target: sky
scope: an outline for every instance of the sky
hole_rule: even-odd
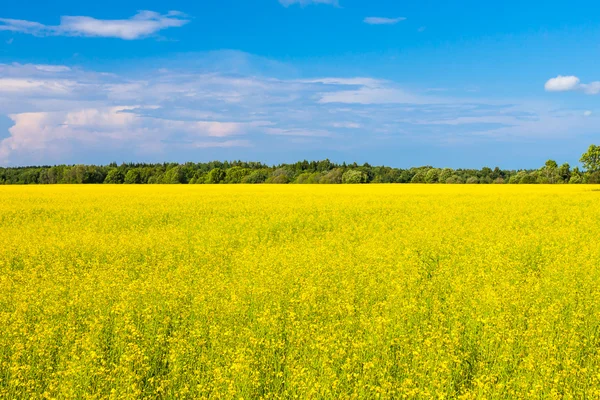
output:
[[[322,159],[406,168],[423,165],[457,168],[501,167],[514,169],[539,167],[549,158],[575,166],[588,145],[600,142],[600,3],[591,1],[485,1],[309,0],[169,0],[80,2],[75,0],[31,1],[5,3],[0,10],[0,166],[127,162],[174,162],[222,160],[262,161],[269,164]]]

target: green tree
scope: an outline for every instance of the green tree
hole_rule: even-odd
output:
[[[537,183],[537,177],[532,173],[526,173],[525,171],[525,173],[521,178],[519,182],[519,184],[533,184]]]
[[[585,169],[587,173],[592,173],[600,171],[600,146],[590,145],[587,152],[582,155],[580,161]]]
[[[239,167],[241,166],[234,166],[236,167],[229,168],[226,172],[225,183],[242,183],[243,180],[245,176],[249,175],[252,171],[250,169]]]
[[[424,179],[425,183],[437,183],[439,178],[439,172],[440,172],[437,168],[433,168],[428,170],[426,174]]]
[[[289,170],[286,168],[279,168],[272,172],[272,173],[270,177],[268,178],[267,183],[282,184],[286,184],[292,182],[293,172]]]
[[[221,168],[213,168],[207,175],[206,179],[206,183],[211,184],[218,184],[224,181],[226,177],[226,171]]]
[[[567,183],[570,182],[571,175],[571,171],[570,166],[568,163],[563,163],[558,169],[558,175],[560,179],[561,179],[563,183]]]
[[[311,174],[310,175],[307,179],[307,183],[310,184],[319,184],[323,176],[323,174],[319,172],[315,172]]]
[[[124,181],[124,183],[129,184],[141,184],[142,182],[142,177],[139,169],[133,168],[135,169],[130,169],[125,176]]]
[[[310,178],[311,174],[307,172],[306,172],[297,176],[295,183],[300,184],[307,184],[309,183],[308,180]]]
[[[411,182],[412,183],[423,183],[425,182],[426,172],[427,174],[426,170],[422,169],[421,169],[416,172],[416,174],[412,177]]]
[[[600,184],[600,171],[596,171],[594,172],[585,174],[585,183],[594,184]]]
[[[156,173],[149,177],[147,182],[149,183],[147,184],[159,184],[163,183],[164,173],[160,172],[156,172]]]
[[[519,171],[515,174],[511,175],[509,179],[509,184],[519,184],[524,177],[528,175],[527,171],[523,170],[522,170],[520,171]]]
[[[461,184],[465,182],[463,180],[460,176],[456,175],[452,175],[452,176],[446,179],[445,183],[448,184]]]
[[[183,169],[179,165],[169,168],[164,175],[163,179],[163,183],[168,184],[179,184],[186,183],[185,179],[185,175]]]
[[[331,170],[321,177],[319,183],[326,184],[341,184],[342,182],[342,177],[343,173],[341,168],[336,168],[332,170]]]
[[[547,160],[544,166],[539,171],[538,179],[539,183],[547,183],[552,184],[557,183],[559,177],[558,168],[558,164],[553,160]]]
[[[189,183],[192,184],[202,184],[206,183],[206,173],[202,171],[199,170],[195,172],[192,178]]]
[[[267,181],[267,183],[276,184],[286,184],[290,183],[290,178],[286,175],[282,175],[271,176]]]
[[[445,168],[440,171],[438,179],[439,183],[446,183],[447,180],[452,176],[454,171],[452,169],[448,168]]]
[[[122,172],[118,168],[114,168],[110,170],[109,171],[104,181],[104,183],[111,184],[121,184],[124,182],[124,178],[125,178]]]
[[[264,169],[260,169],[253,172],[242,180],[242,183],[251,184],[258,184],[265,183],[269,176],[268,171],[269,170]]]
[[[366,173],[362,171],[350,169],[350,170],[346,171],[342,176],[342,183],[349,184],[358,184],[367,183],[368,179],[368,177]]]

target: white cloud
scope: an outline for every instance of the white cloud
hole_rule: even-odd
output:
[[[338,6],[339,4],[338,0],[279,0],[279,3],[286,7],[291,6],[289,5],[300,4],[298,5],[304,6],[312,4],[326,4],[331,5]]]
[[[593,113],[593,112],[589,110],[585,110],[587,111],[584,111],[583,115],[586,117],[588,117],[592,115]]]
[[[586,84],[584,83],[580,83],[580,79],[575,76],[562,76],[560,75],[555,78],[550,79],[546,82],[545,86],[545,90],[551,92],[580,91],[586,94],[595,95],[600,93],[600,81],[597,81]]]
[[[56,26],[45,25],[37,22],[31,21],[0,18],[0,30],[25,33],[40,36],[60,35],[69,36],[102,37],[108,37],[132,40],[149,36],[167,28],[180,27],[190,22],[181,12],[172,11],[164,15],[151,11],[141,11],[129,19],[115,20],[103,20],[85,16],[62,16],[60,24]]]
[[[564,76],[560,75],[555,78],[552,78],[547,81],[545,85],[545,90],[551,92],[558,92],[575,90],[579,86],[580,80],[575,76]]]
[[[368,17],[364,19],[365,24],[376,25],[393,25],[398,23],[399,22],[406,20],[406,18],[402,17],[393,18],[377,17]]]

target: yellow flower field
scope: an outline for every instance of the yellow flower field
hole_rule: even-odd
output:
[[[0,399],[138,398],[427,398],[600,398],[600,190],[587,185],[471,185],[255,185],[75,186],[0,186]]]

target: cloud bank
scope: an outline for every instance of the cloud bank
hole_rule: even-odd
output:
[[[62,16],[59,25],[51,26],[32,21],[0,18],[0,31],[18,32],[38,36],[72,36],[118,38],[126,40],[133,40],[147,37],[167,28],[181,27],[189,22],[185,15],[175,10],[163,15],[152,11],[140,11],[130,19],[114,20],[102,20],[86,16]]]
[[[156,60],[148,67],[134,66],[132,74],[87,70],[74,65],[0,64],[0,115],[7,117],[12,126],[0,133],[0,165],[30,165],[83,162],[195,160],[234,159],[250,159],[265,160],[275,154],[294,154],[298,157],[330,157],[334,154],[371,151],[377,153],[404,146],[456,146],[524,140],[541,140],[593,133],[596,128],[594,116],[581,110],[558,112],[555,107],[521,100],[500,102],[482,98],[469,98],[467,91],[454,98],[451,91],[438,92],[410,90],[396,82],[368,77],[304,77],[293,66],[239,52],[229,51],[190,55],[168,60]],[[582,83],[554,82],[550,88],[573,88]]]

